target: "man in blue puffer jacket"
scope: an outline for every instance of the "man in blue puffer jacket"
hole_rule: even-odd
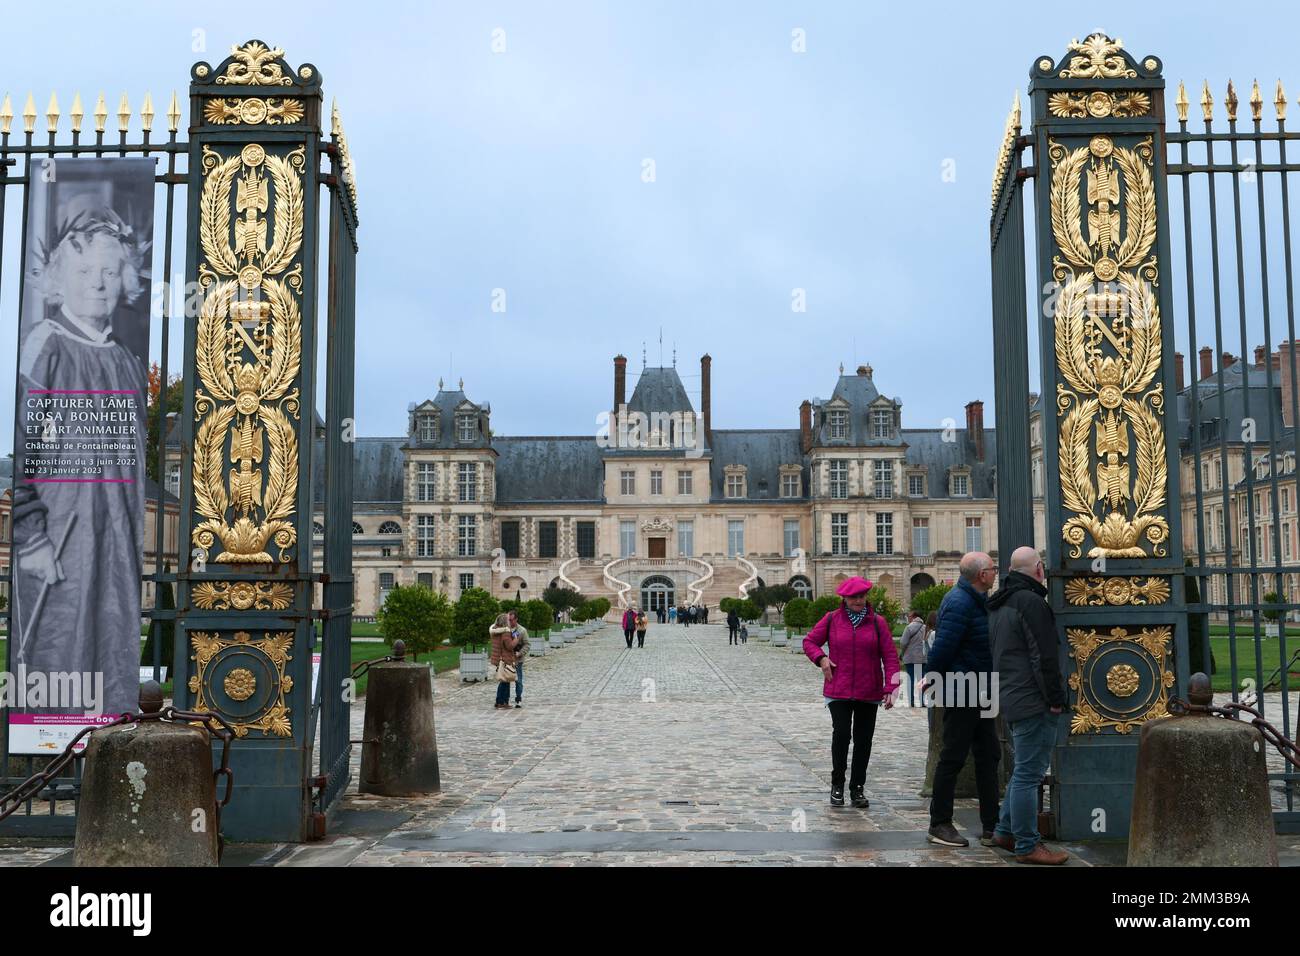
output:
[[[980,842],[991,847],[999,813],[996,770],[1000,751],[993,714],[980,708],[977,693],[978,681],[988,681],[992,666],[988,629],[987,593],[997,580],[996,565],[987,553],[971,551],[961,559],[958,584],[944,597],[939,610],[935,637],[925,665],[925,672],[943,682],[945,675],[963,675],[964,699],[939,699],[943,707],[943,741],[933,783],[928,842],[945,846],[964,847],[970,844],[952,825],[953,803],[957,779],[969,753],[973,751],[983,831]],[[944,681],[950,687],[959,681]]]

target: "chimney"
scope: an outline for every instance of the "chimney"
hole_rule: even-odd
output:
[[[1294,413],[1296,365],[1300,357],[1294,354],[1296,341],[1284,341],[1279,344],[1276,358],[1280,359],[1281,410],[1284,427],[1292,428],[1296,425]]]
[[[1199,380],[1209,379],[1213,373],[1212,356],[1212,349],[1208,346],[1204,346],[1199,351],[1199,365],[1200,369],[1199,374]]]
[[[968,439],[973,443],[976,461],[984,461],[983,407],[983,401],[976,400],[966,404]]]
[[[1254,354],[1254,367],[1258,370],[1263,370],[1265,365],[1265,359],[1266,351],[1264,346],[1260,345],[1255,347]]]
[[[614,415],[618,414],[619,410],[626,402],[626,368],[627,358],[620,354],[614,357]]]
[[[703,441],[705,447],[711,447],[712,443],[711,428],[711,356],[706,353],[700,358],[701,376],[701,414],[703,421]]]
[[[859,376],[871,379],[873,375],[873,370],[871,366],[867,365],[861,365],[857,367],[856,374]]]
[[[1181,393],[1184,389],[1185,385],[1184,374],[1184,355],[1180,352],[1175,352],[1175,377],[1176,393]]]
[[[1233,365],[1237,362],[1237,357],[1229,352],[1224,352],[1222,358],[1222,366],[1225,370]]]
[[[800,446],[803,454],[809,454],[813,443],[812,428],[812,407],[810,401],[804,400],[800,406]]]

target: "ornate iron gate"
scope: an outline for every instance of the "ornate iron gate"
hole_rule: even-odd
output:
[[[1229,643],[1224,691],[1281,690],[1280,698],[1261,693],[1260,709],[1280,707],[1285,725],[1292,726],[1285,619],[1274,639],[1261,624],[1261,614],[1288,614],[1300,607],[1291,597],[1267,601],[1266,590],[1293,595],[1296,578],[1295,355],[1287,344],[1275,352],[1268,253],[1284,258],[1287,342],[1295,338],[1287,180],[1300,166],[1286,160],[1285,97],[1279,85],[1274,106],[1278,130],[1264,131],[1259,86],[1251,93],[1252,129],[1238,129],[1236,94],[1228,84],[1228,131],[1215,132],[1208,85],[1202,99],[1205,133],[1188,132],[1188,98],[1179,84],[1177,132],[1166,130],[1166,88],[1158,58],[1133,59],[1118,40],[1097,33],[1071,45],[1061,61],[1041,56],[1031,70],[1032,132],[1022,137],[1018,108],[1013,109],[995,173],[992,222],[994,329],[997,359],[1001,554],[1032,539],[1031,496],[1022,493],[1026,463],[1040,452],[1043,500],[1050,595],[1068,654],[1061,662],[1071,688],[1071,723],[1062,728],[1053,765],[1052,803],[1059,833],[1066,838],[1114,837],[1126,834],[1140,724],[1166,714],[1169,697],[1183,688],[1191,670],[1211,671],[1212,631],[1224,627]],[[1028,409],[1022,189],[1033,178],[1038,261],[1041,403]],[[1279,763],[1279,827],[1295,826],[1294,774]],[[1214,348],[1198,349],[1196,310],[1212,307]],[[1170,177],[1174,177],[1182,250],[1172,258]],[[1174,289],[1185,289],[1186,338],[1174,323]],[[1187,379],[1177,342],[1202,363]],[[1238,660],[1237,636],[1249,634],[1250,666]],[[1283,237],[1270,240],[1266,222],[1280,210]],[[1242,223],[1258,226],[1258,245],[1252,257]],[[1243,352],[1240,362],[1224,351],[1235,336]],[[1247,356],[1250,334],[1263,340],[1252,359]],[[1220,293],[1225,280],[1235,298],[1235,311]],[[1226,281],[1220,257],[1236,262]],[[1233,238],[1220,225],[1228,207]]]
[[[171,282],[178,187],[188,193],[184,395],[182,407],[179,502],[166,492],[167,442],[159,435],[156,484],[149,499],[155,514],[153,605],[143,611],[150,622],[176,622],[174,696],[179,707],[220,712],[240,733],[232,758],[238,794],[222,822],[228,839],[306,839],[348,783],[351,578],[352,434],[356,204],[351,162],[336,109],[329,141],[323,140],[321,78],[310,63],[291,69],[281,51],[254,40],[237,47],[218,67],[197,63],[191,71],[189,142],[178,139],[181,101],[172,94],[166,143],[151,142],[154,108],[147,94],[139,112],[142,140],[129,143],[132,112],[124,95],[118,110],[119,142],[106,141],[107,108],[99,97],[94,142],[83,142],[81,97],[72,105],[72,142],[58,142],[60,111],[53,96],[46,112],[49,143],[36,142],[36,111],[29,95],[21,144],[11,141],[12,110],[7,97],[0,111],[0,223],[10,191],[17,188],[26,227],[27,191],[44,157],[163,155],[167,169],[155,177],[166,207],[161,259],[165,281]],[[329,188],[325,418],[314,415],[320,187]],[[60,801],[77,801],[79,780],[72,775],[40,795],[49,810],[8,819],[8,832],[71,835],[74,816],[56,813]],[[174,289],[164,285],[158,365],[166,394]],[[314,571],[312,523],[315,491],[323,490],[326,532],[322,574]],[[31,774],[33,758],[6,758],[0,769],[0,790]],[[176,609],[158,607],[159,584],[177,587]],[[168,512],[178,513],[178,545],[165,541]],[[313,682],[313,654],[321,654],[319,680]],[[0,228],[0,277],[4,276],[4,233]],[[162,655],[155,644],[155,676]]]

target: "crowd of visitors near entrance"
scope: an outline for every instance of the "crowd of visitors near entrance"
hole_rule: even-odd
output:
[[[1069,855],[1046,847],[1038,830],[1037,790],[1047,771],[1066,699],[1059,664],[1059,635],[1046,595],[1044,564],[1034,547],[1016,549],[1003,585],[990,596],[999,574],[990,555],[974,551],[961,558],[958,582],[924,621],[912,611],[897,649],[886,621],[872,609],[866,597],[873,584],[862,577],[851,577],[839,586],[840,607],[824,615],[803,639],[804,654],[823,671],[823,695],[832,719],[830,803],[844,807],[846,782],[852,807],[869,808],[865,785],[878,709],[890,709],[901,694],[901,670],[906,667],[909,705],[935,703],[929,718],[941,722],[942,742],[933,780],[928,841],[939,846],[968,847],[970,842],[953,825],[953,807],[957,779],[968,757],[973,755],[981,822],[981,845],[1009,850],[1020,863],[1061,865]],[[1003,721],[1014,755],[1014,765],[1001,807],[998,800],[999,720]],[[979,690],[973,700],[956,690]]]

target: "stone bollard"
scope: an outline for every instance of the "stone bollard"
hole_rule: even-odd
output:
[[[404,661],[404,642],[396,641],[393,655],[400,660],[373,665],[369,670],[365,710],[359,792],[393,796],[438,792],[440,784],[430,670],[427,665]]]
[[[1145,723],[1141,733],[1129,833],[1128,866],[1278,866],[1278,861],[1263,735],[1252,725],[1238,720],[1217,718],[1206,711],[1214,699],[1210,679],[1201,672],[1191,677],[1188,690],[1190,713]]]
[[[212,750],[207,730],[188,724],[157,720],[110,727],[91,733],[86,749],[75,835],[74,866],[192,867],[217,866],[219,857],[216,797]],[[149,680],[141,688],[140,708],[143,713],[157,713],[163,703],[159,684]]]

